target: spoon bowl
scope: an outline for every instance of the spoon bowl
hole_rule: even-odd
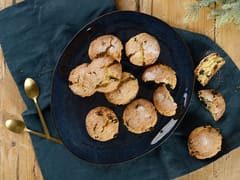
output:
[[[24,84],[24,89],[26,94],[30,99],[37,98],[39,95],[39,88],[36,82],[37,81],[35,81],[31,78],[26,78]]]
[[[11,131],[15,133],[19,133],[19,134],[25,131],[23,130],[26,128],[25,123],[19,120],[14,120],[10,119],[5,122],[5,126]]]
[[[47,136],[44,134],[28,129],[23,121],[18,120],[14,119],[10,119],[6,120],[5,124],[6,128],[15,133],[20,134],[24,132],[27,132],[33,134],[42,138],[45,138],[52,141],[57,143],[62,144],[62,141],[59,139],[54,137],[48,136]]]

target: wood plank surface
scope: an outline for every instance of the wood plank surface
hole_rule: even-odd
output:
[[[4,125],[6,119],[13,118],[22,119],[21,113],[26,108],[20,96],[16,86],[6,65],[4,59],[1,49],[0,50],[0,129],[0,180],[13,180],[17,179],[22,180],[39,180],[43,179],[31,142],[31,140],[28,134],[17,135],[8,131]],[[215,26],[215,21],[207,18],[208,9],[201,10],[198,21],[189,23],[188,24],[184,23],[184,18],[186,14],[185,6],[189,3],[195,2],[193,0],[116,0],[118,10],[130,10],[143,12],[154,16],[163,20],[172,26],[185,29],[192,31],[201,33],[206,35],[217,42],[230,56],[240,68],[240,54],[238,49],[240,46],[240,31],[236,26],[232,24],[219,28]],[[240,179],[240,147],[205,167],[184,176],[177,178],[179,180],[235,180]],[[13,4],[22,1],[20,0],[0,0],[0,9],[3,9]]]

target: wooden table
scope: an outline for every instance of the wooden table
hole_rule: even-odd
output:
[[[22,180],[33,180],[43,179],[31,142],[31,140],[28,134],[17,135],[6,130],[4,124],[6,119],[12,118],[21,119],[21,113],[26,108],[21,97],[5,63],[1,49],[0,51],[0,180],[13,180],[17,179]],[[186,14],[185,5],[194,2],[194,0],[116,0],[118,9],[123,10],[127,10],[140,11],[157,17],[167,22],[172,26],[204,34],[208,36],[215,41],[227,52],[237,65],[240,68],[240,55],[239,51],[240,43],[240,30],[236,26],[232,24],[219,28],[215,27],[215,21],[207,19],[208,8],[201,11],[198,21],[185,24],[183,20]],[[178,180],[207,180],[205,179],[214,180],[233,180],[240,179],[240,148],[238,148],[209,165],[194,172],[178,178]],[[0,0],[0,9],[2,9],[20,1],[21,0]]]

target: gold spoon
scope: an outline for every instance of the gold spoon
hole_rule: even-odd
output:
[[[24,84],[24,89],[26,94],[29,98],[33,100],[39,116],[44,132],[48,138],[49,137],[50,137],[49,131],[47,127],[46,122],[44,118],[38,103],[37,99],[39,95],[39,88],[36,82],[31,78],[26,78]]]
[[[32,130],[28,129],[23,121],[12,119],[8,119],[10,120],[6,120],[5,125],[9,130],[15,133],[18,133],[19,134],[23,132],[27,132],[33,134],[42,138],[45,138],[57,143],[62,144],[62,141],[61,140],[50,136],[48,137],[46,137],[46,135]]]

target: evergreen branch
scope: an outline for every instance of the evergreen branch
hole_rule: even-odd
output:
[[[231,22],[237,24],[239,27],[240,29],[240,0],[196,0],[196,4],[192,4],[188,5],[186,9],[187,9],[188,12],[186,16],[185,17],[184,22],[187,23],[191,21],[196,21],[198,17],[200,9],[204,8],[208,8],[210,9],[210,13],[208,14],[208,18],[212,18],[216,19],[216,24],[218,27]]]

